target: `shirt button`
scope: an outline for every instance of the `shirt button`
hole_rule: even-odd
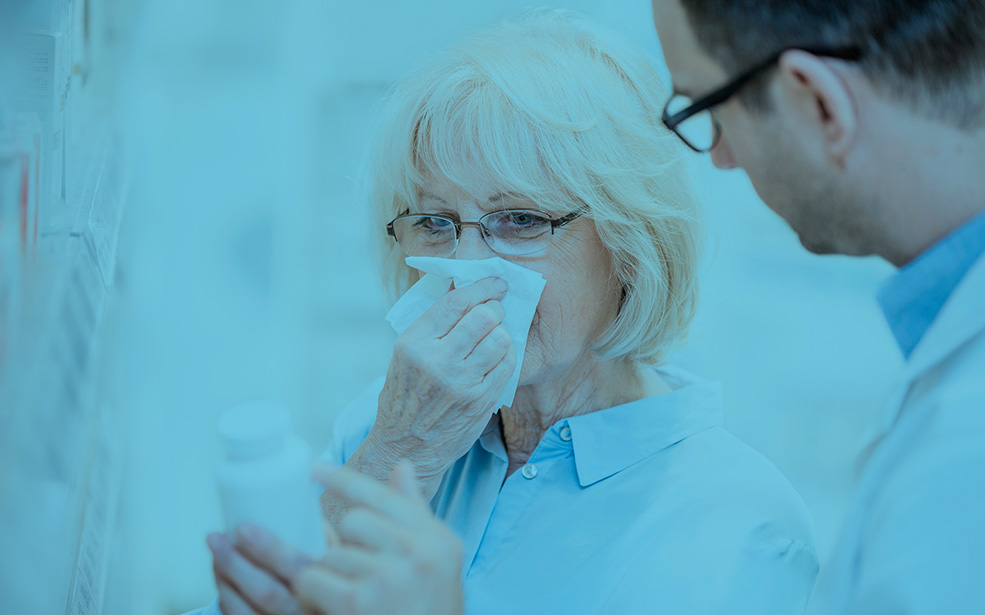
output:
[[[534,479],[537,475],[537,467],[533,464],[529,463],[521,468],[521,474],[527,479]]]
[[[572,440],[572,437],[570,428],[568,425],[564,425],[560,430],[560,437],[563,441],[568,442]]]

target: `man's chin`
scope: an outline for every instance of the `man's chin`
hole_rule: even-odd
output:
[[[859,246],[855,246],[848,242],[842,242],[839,246],[834,242],[798,233],[798,237],[802,246],[811,253],[818,255],[836,255],[854,257],[861,257],[870,256],[875,253],[871,250],[864,249]]]
[[[808,251],[814,254],[821,255],[827,255],[844,254],[844,252],[836,248],[831,242],[808,236],[798,232],[798,238],[802,246]]]

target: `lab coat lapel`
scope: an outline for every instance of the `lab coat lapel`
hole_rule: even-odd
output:
[[[911,388],[916,381],[951,355],[961,346],[985,331],[985,256],[978,259],[949,298],[906,364],[900,384],[893,394],[887,412],[868,435],[857,460],[857,470],[861,470],[875,449],[896,423],[902,411]]]
[[[925,342],[917,347],[911,359],[907,372],[911,380],[917,379],[952,354],[962,345],[966,343],[985,329],[985,257],[981,257],[966,274],[950,299],[944,306],[939,316],[927,332]]]

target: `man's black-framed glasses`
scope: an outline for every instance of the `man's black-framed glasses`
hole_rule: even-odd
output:
[[[404,253],[411,256],[448,257],[456,251],[463,227],[475,227],[489,248],[497,254],[519,256],[535,254],[544,250],[550,245],[556,229],[569,223],[586,213],[588,209],[584,207],[559,218],[555,218],[543,211],[527,209],[514,209],[491,212],[474,222],[462,221],[453,215],[424,213],[417,214],[407,213],[398,216],[386,225],[386,231],[400,246]]]
[[[662,118],[664,125],[680,137],[683,142],[693,150],[700,153],[708,152],[715,147],[721,135],[720,127],[711,112],[712,108],[727,101],[760,74],[774,65],[786,51],[797,49],[818,56],[857,62],[863,55],[861,47],[853,46],[841,48],[786,48],[770,56],[709,94],[696,100],[682,94],[675,94],[669,99],[664,108]]]

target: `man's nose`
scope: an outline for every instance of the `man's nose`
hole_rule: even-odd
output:
[[[711,158],[713,165],[717,168],[724,170],[733,169],[739,166],[735,160],[730,148],[724,139],[719,139],[719,142],[710,151]]]
[[[481,236],[482,231],[477,226],[463,226],[461,234],[458,241],[458,247],[454,256],[458,260],[479,260],[495,256],[495,254],[488,246]]]

